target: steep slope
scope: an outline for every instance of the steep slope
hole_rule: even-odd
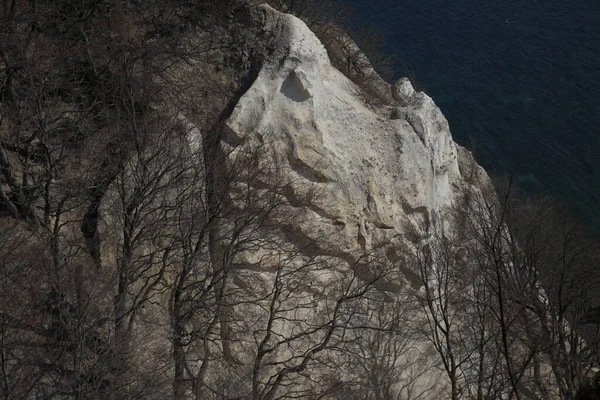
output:
[[[266,7],[261,8],[266,29],[275,32],[275,51],[266,58],[256,80],[239,101],[227,123],[226,141],[233,147],[245,140],[274,141],[293,172],[291,196],[305,187],[317,187],[320,194],[300,227],[301,231],[316,240],[325,233],[336,235],[338,244],[347,252],[368,251],[381,246],[415,228],[421,228],[435,220],[439,220],[469,186],[459,167],[460,161],[468,174],[468,165],[474,165],[468,154],[454,143],[446,120],[431,98],[421,92],[416,93],[407,79],[400,80],[395,87],[387,87],[398,103],[376,108],[369,104],[358,87],[331,65],[325,48],[301,20]],[[478,166],[475,172],[485,180],[485,174]]]
[[[427,335],[427,318],[417,299],[423,278],[417,266],[406,262],[405,250],[415,243],[425,244],[430,233],[440,229],[452,230],[450,214],[467,193],[481,197],[481,188],[490,184],[486,173],[474,162],[470,154],[453,143],[447,121],[430,97],[414,90],[407,78],[386,87],[394,103],[382,106],[372,106],[360,88],[331,65],[325,48],[301,20],[263,5],[255,11],[272,40],[254,81],[237,103],[226,121],[222,139],[230,170],[247,154],[258,154],[258,174],[250,180],[248,171],[239,171],[237,182],[260,190],[273,190],[281,196],[283,206],[268,216],[270,222],[251,232],[260,244],[238,250],[232,260],[231,310],[230,321],[245,321],[220,333],[227,351],[239,365],[253,366],[256,379],[254,398],[269,398],[277,393],[296,397],[299,393],[330,393],[327,398],[344,397],[333,382],[362,386],[358,382],[373,379],[387,387],[387,396],[441,395],[449,392],[441,364]],[[233,196],[232,203],[245,213],[252,201],[267,209],[262,196],[250,201],[244,196]],[[217,260],[231,252],[231,243],[219,247]],[[228,237],[227,228],[220,227],[218,237]],[[281,181],[273,186],[273,169]],[[337,312],[349,313],[341,319]]]
[[[79,7],[42,1],[43,8],[19,8],[24,23],[8,24],[1,44],[12,42],[0,65],[1,90],[0,147],[0,245],[3,357],[2,388],[20,398],[65,393],[64,397],[110,399],[253,399],[305,398],[354,399],[430,396],[449,392],[422,303],[423,273],[410,258],[412,249],[426,247],[433,232],[452,228],[451,212],[467,194],[478,196],[490,180],[468,152],[453,143],[446,120],[427,94],[416,92],[406,78],[391,87],[368,70],[374,90],[364,90],[333,67],[324,46],[300,19],[248,1],[202,1],[154,0],[150,2],[92,2]],[[468,279],[459,278],[460,289],[468,288]],[[379,92],[379,101],[371,102],[372,92]]]

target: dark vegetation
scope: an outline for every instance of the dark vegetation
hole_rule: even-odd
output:
[[[426,231],[433,241],[415,244],[416,261],[425,287],[424,302],[429,323],[429,337],[441,358],[452,387],[452,398],[499,398],[505,384],[510,386],[507,397],[516,399],[533,398],[596,398],[597,380],[595,373],[599,360],[599,322],[597,312],[600,301],[597,292],[600,282],[597,269],[600,258],[598,238],[593,236],[563,207],[550,198],[525,196],[512,186],[512,179],[501,179],[488,201],[476,202],[467,197],[455,211],[454,228],[449,231],[443,227]],[[459,318],[458,304],[468,308],[470,318]]]
[[[540,398],[598,399],[599,384],[593,369],[599,366],[598,242],[552,200],[519,197],[509,183],[481,202],[468,195],[453,213],[453,230],[422,226],[412,246],[364,254],[329,284],[313,285],[315,279],[342,268],[326,240],[318,250],[300,242],[290,245],[294,220],[300,217],[289,204],[289,187],[283,163],[269,143],[232,144],[223,125],[237,101],[252,82],[265,52],[270,52],[270,33],[262,31],[251,6],[240,1],[182,0],[117,1],[105,0],[3,0],[0,5],[0,397],[6,399],[269,399],[296,398],[365,399],[415,398],[415,384],[424,373],[421,366],[433,357],[449,382],[447,394],[454,399]],[[289,1],[278,6],[303,18],[324,42],[335,65],[368,92],[382,83],[369,66],[382,73],[390,66],[389,59],[376,52],[380,37],[371,31],[348,35],[341,29],[350,22],[350,12],[335,1]],[[397,277],[400,263],[419,273],[421,292],[384,293],[376,287]],[[405,362],[418,340],[430,342],[434,352],[407,366]],[[317,194],[307,191],[294,205],[309,205]],[[427,317],[422,325],[411,323],[415,309]],[[368,264],[371,273],[367,278],[357,273]],[[421,399],[439,395],[426,387]],[[306,295],[326,300],[319,306]]]

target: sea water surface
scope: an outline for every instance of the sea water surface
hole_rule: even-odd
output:
[[[353,5],[358,22],[370,24],[383,32],[385,39],[385,50],[397,58],[398,77],[411,73],[442,110],[449,121],[454,140],[475,150],[479,162],[491,173],[500,174],[510,172],[520,187],[535,193],[550,193],[567,204],[593,229],[600,229],[600,0],[502,0],[496,1],[460,0],[344,0]]]

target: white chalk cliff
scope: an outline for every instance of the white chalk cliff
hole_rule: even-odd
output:
[[[479,179],[489,180],[483,169],[475,164],[470,153],[457,145],[452,139],[447,121],[432,99],[424,93],[415,91],[408,79],[402,79],[394,85],[383,85],[391,104],[373,106],[358,86],[331,65],[326,49],[301,19],[264,6],[259,8],[265,31],[273,35],[273,50],[263,61],[256,79],[240,99],[226,123],[224,145],[231,154],[253,144],[270,143],[283,162],[287,181],[285,195],[295,217],[288,222],[303,241],[300,251],[317,249],[339,261],[328,261],[332,271],[309,274],[304,278],[324,287],[339,279],[363,255],[392,244],[399,244],[417,240],[409,234],[441,221],[466,190],[476,192],[464,175],[477,175]],[[404,343],[403,353],[391,362],[391,370],[402,370],[393,382],[395,394],[403,396],[434,394],[443,387],[444,375],[439,368],[439,360],[425,338],[411,338]],[[235,282],[251,292],[269,296],[272,277],[264,250],[248,252],[236,260],[238,265],[253,264],[252,273],[241,272]],[[387,260],[398,272],[395,279],[388,279],[379,289],[409,299],[408,291],[419,289],[419,275],[400,261],[402,257],[393,251],[383,251]],[[274,328],[281,337],[291,337],[305,326],[315,324],[315,311],[302,307],[286,322]],[[327,290],[315,294],[307,290],[303,302],[316,302],[326,309]],[[412,305],[402,318],[421,321],[424,317]],[[260,315],[262,311],[246,307],[236,307],[240,316]],[[243,343],[253,340],[236,335],[236,354],[244,354]],[[307,203],[302,202],[308,192],[317,194]],[[350,369],[342,379],[353,380]],[[358,347],[365,340],[366,336],[356,339]],[[383,350],[382,357],[389,361],[390,354]],[[240,356],[240,363],[252,362]],[[295,259],[299,266],[308,261]],[[311,336],[307,341],[322,340]],[[285,353],[280,358],[291,357]]]
[[[422,226],[440,218],[466,186],[459,164],[466,165],[472,157],[453,142],[447,121],[431,98],[421,91],[416,93],[408,79],[401,79],[396,85],[387,87],[396,103],[376,108],[369,104],[357,86],[331,65],[326,49],[304,23],[294,16],[280,13],[267,6],[262,8],[266,29],[273,32],[277,50],[265,59],[257,79],[239,101],[227,123],[227,141],[234,146],[243,139],[266,140],[276,142],[279,150],[285,157],[294,176],[292,188],[300,192],[308,185],[317,185],[320,194],[298,228],[317,242],[324,233],[337,236],[336,241],[345,252],[367,251],[395,238],[402,237],[408,227]],[[479,166],[476,173],[486,175]]]
[[[218,373],[232,368],[224,364],[216,369],[215,379],[238,379],[246,374],[253,377],[253,390],[263,390],[263,395],[253,394],[254,398],[272,398],[282,387],[297,394],[312,386],[316,393],[339,380],[352,383],[364,378],[356,365],[372,363],[371,369],[382,363],[396,375],[386,377],[396,394],[408,398],[445,390],[438,357],[424,338],[397,333],[409,324],[415,333],[423,319],[419,306],[409,305],[420,285],[418,271],[411,271],[392,247],[415,241],[414,232],[443,220],[464,191],[472,189],[464,175],[473,173],[487,180],[485,172],[474,163],[470,153],[453,143],[447,120],[429,96],[415,90],[406,78],[393,85],[377,82],[389,104],[375,106],[357,85],[332,66],[326,49],[302,20],[263,5],[254,10],[269,43],[254,79],[225,122],[221,144],[228,161],[234,165],[240,159],[236,156],[261,147],[268,149],[258,160],[258,170],[276,169],[281,179],[278,192],[284,199],[284,211],[269,216],[277,220],[252,232],[256,244],[234,255],[231,284],[227,289],[231,325],[220,316],[222,348],[214,345],[238,366],[235,378]],[[344,293],[362,290],[352,277],[368,281],[375,273],[370,269],[381,261],[396,270],[374,286],[384,299],[379,305],[354,303],[349,311],[358,325],[381,324],[380,330],[401,324],[383,338],[377,331],[338,330],[338,325],[355,323],[338,315]],[[381,342],[381,348],[360,361],[353,356],[369,343]],[[258,192],[268,186],[272,177],[267,173],[255,176],[250,184]],[[199,149],[198,130],[191,128],[192,149]],[[231,398],[244,395],[244,387],[231,391]],[[379,251],[377,263],[361,262]],[[240,209],[249,209],[249,201],[243,196]],[[399,352],[392,356],[384,346],[392,346]],[[338,366],[335,377],[330,376],[332,363]],[[238,170],[242,187],[246,172]],[[223,223],[233,230],[237,220]],[[348,352],[326,351],[344,347]],[[283,236],[271,233],[282,228]]]

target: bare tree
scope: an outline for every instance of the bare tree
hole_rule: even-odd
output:
[[[278,260],[274,270],[264,277],[273,285],[262,297],[260,304],[265,304],[258,310],[256,326],[253,333],[255,343],[252,376],[252,399],[292,398],[322,392],[327,368],[339,368],[339,363],[331,353],[344,344],[350,331],[361,327],[352,325],[361,319],[365,304],[376,290],[376,283],[384,279],[389,270],[380,259],[367,257],[359,260],[352,268],[373,268],[373,275],[366,281],[359,279],[355,270],[336,270],[335,260],[328,257],[304,258],[288,257]],[[323,285],[311,285],[317,278]]]
[[[554,383],[558,388],[559,398],[572,399],[594,361],[593,343],[597,340],[593,330],[586,329],[583,317],[589,310],[596,281],[593,267],[597,261],[597,247],[583,228],[574,221],[567,211],[548,198],[524,198],[515,193],[506,200],[511,211],[507,216],[507,225],[515,235],[518,245],[520,272],[518,278],[521,283],[519,302],[526,305],[528,312],[527,327],[530,341],[538,343],[540,354],[535,357],[535,379],[544,397],[549,398],[550,393],[543,393],[549,385],[549,377],[544,378],[539,364],[544,361],[550,365]],[[528,282],[528,286],[523,287],[523,282]]]
[[[552,398],[552,387],[557,387],[560,398],[571,399],[593,363],[594,352],[584,339],[586,332],[582,317],[589,310],[591,287],[596,276],[590,269],[596,262],[597,246],[576,223],[572,221],[566,212],[547,198],[527,198],[518,194],[509,181],[499,189],[500,202],[473,202],[461,214],[471,239],[465,241],[468,258],[476,263],[477,290],[483,290],[488,303],[488,312],[499,332],[495,339],[503,359],[507,380],[511,388],[508,394],[518,398],[534,396]],[[592,328],[588,337],[595,343],[594,331]]]
[[[468,265],[461,264],[459,243],[451,232],[447,232],[442,222],[425,226],[427,230],[422,235],[428,239],[416,243],[413,248],[408,248],[408,254],[414,265],[420,274],[422,286],[420,301],[425,314],[427,323],[422,330],[425,336],[437,351],[450,384],[450,392],[452,399],[462,398],[467,386],[462,372],[463,367],[473,352],[472,344],[459,338],[467,328],[466,321],[461,312],[469,306],[464,294],[469,292],[469,282],[464,279],[468,272]]]
[[[420,311],[411,293],[405,288],[391,292],[380,292],[371,294],[368,298],[360,303],[345,334],[345,340],[339,345],[335,355],[345,363],[339,365],[337,372],[339,376],[333,388],[333,399],[390,399],[394,398],[413,399],[426,398],[433,393],[436,385],[425,378],[429,371],[430,359],[420,351],[419,344],[420,337],[416,328],[416,323]]]

